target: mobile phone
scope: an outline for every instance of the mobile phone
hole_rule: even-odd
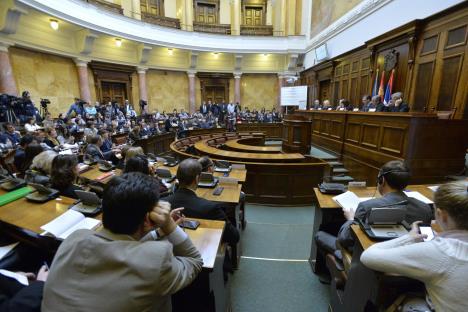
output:
[[[200,224],[198,221],[194,220],[186,220],[181,223],[181,227],[193,230],[196,230]]]
[[[419,230],[420,234],[424,234],[427,235],[427,238],[424,239],[424,241],[431,241],[434,237],[434,233],[430,224],[422,224],[420,225],[419,226]]]

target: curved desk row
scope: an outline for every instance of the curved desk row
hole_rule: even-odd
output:
[[[197,151],[203,154],[211,156],[218,158],[237,161],[253,161],[276,162],[298,162],[304,160],[305,158],[302,154],[296,153],[256,153],[229,151],[219,149],[208,144],[211,139],[207,139],[195,143],[194,146]],[[224,144],[226,144],[233,140],[229,140]]]
[[[250,138],[242,138],[238,139],[230,140],[225,143],[225,147],[231,150],[244,152],[255,153],[281,153],[282,151],[281,146],[263,146],[263,140],[255,137]]]
[[[229,138],[219,135],[209,139],[199,140],[191,145],[195,147],[186,150],[196,150],[200,154],[208,155],[215,160],[224,160],[228,159],[231,163],[238,164],[244,164],[247,171],[247,177],[242,189],[246,194],[247,200],[252,203],[268,204],[285,206],[290,205],[309,205],[313,200],[314,196],[313,189],[322,181],[323,177],[330,174],[330,166],[322,160],[297,154],[292,157],[285,154],[243,153],[222,150],[207,144],[207,140],[213,140],[217,145],[216,138],[223,146],[231,140],[238,140],[231,135]],[[190,153],[176,146],[181,140],[171,143],[171,150],[181,158],[198,158],[202,156]],[[268,159],[271,155],[275,155],[276,159]],[[236,159],[233,155],[242,157]],[[203,150],[210,153],[204,154]]]

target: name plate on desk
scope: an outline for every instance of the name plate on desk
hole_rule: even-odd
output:
[[[361,188],[365,188],[366,186],[366,181],[353,181],[348,183],[348,187]]]
[[[376,108],[371,108],[370,107],[369,112],[375,112],[376,110]]]

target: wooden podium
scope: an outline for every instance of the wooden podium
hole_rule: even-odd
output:
[[[310,150],[311,144],[311,121],[307,118],[303,116],[299,115],[287,115],[283,121],[283,135],[282,139],[283,143],[283,151],[289,153],[297,153],[308,154]]]

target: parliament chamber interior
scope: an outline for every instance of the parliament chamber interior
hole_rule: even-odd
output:
[[[411,311],[468,312],[468,0],[1,0],[0,5],[0,312],[162,311],[219,312]]]

